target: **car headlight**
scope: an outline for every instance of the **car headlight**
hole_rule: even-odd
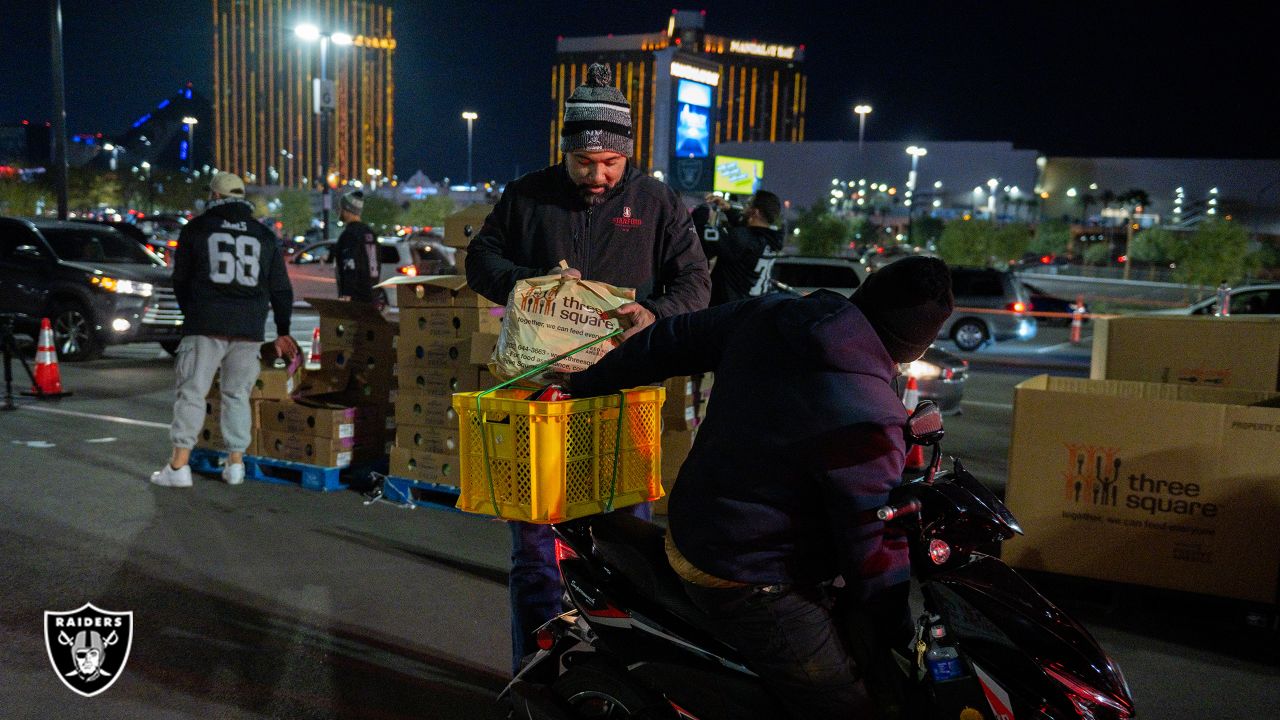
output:
[[[919,380],[936,379],[942,375],[942,368],[936,365],[920,360],[911,362],[907,369],[907,374]]]
[[[150,283],[118,279],[107,276],[95,276],[90,278],[90,283],[103,290],[115,293],[133,295],[143,297],[149,297],[153,294],[154,286]]]

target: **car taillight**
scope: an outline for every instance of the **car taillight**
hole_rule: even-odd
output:
[[[403,275],[412,277],[417,276],[418,272],[415,265],[406,265],[398,268],[398,272]]]
[[[1008,309],[1015,313],[1022,313],[1026,312],[1030,309],[1030,305],[1028,303],[1024,303],[1020,301],[1016,301],[1009,304]]]

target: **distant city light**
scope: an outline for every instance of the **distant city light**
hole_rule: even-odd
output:
[[[320,30],[315,24],[305,23],[295,27],[295,35],[304,41],[311,42],[319,39],[320,35]]]

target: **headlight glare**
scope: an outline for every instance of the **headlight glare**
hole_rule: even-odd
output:
[[[917,379],[935,379],[941,376],[942,372],[942,368],[936,365],[921,360],[917,360],[909,364],[907,372],[908,375]]]

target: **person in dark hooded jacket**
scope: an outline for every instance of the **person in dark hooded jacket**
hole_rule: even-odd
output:
[[[847,600],[874,610],[881,627],[908,627],[906,595],[910,564],[904,539],[887,537],[875,513],[901,479],[905,461],[906,410],[894,385],[899,365],[921,357],[954,307],[948,267],[935,257],[911,257],[877,270],[850,298],[825,290],[802,297],[775,294],[721,305],[700,312],[663,319],[614,350],[594,366],[566,377],[566,388],[575,398],[602,394],[675,376],[715,371],[715,394],[670,496],[667,555],[692,601],[714,619],[716,635],[739,651],[795,718],[864,717],[871,707],[861,673],[837,630],[840,619],[832,610],[830,583],[842,576]]]

